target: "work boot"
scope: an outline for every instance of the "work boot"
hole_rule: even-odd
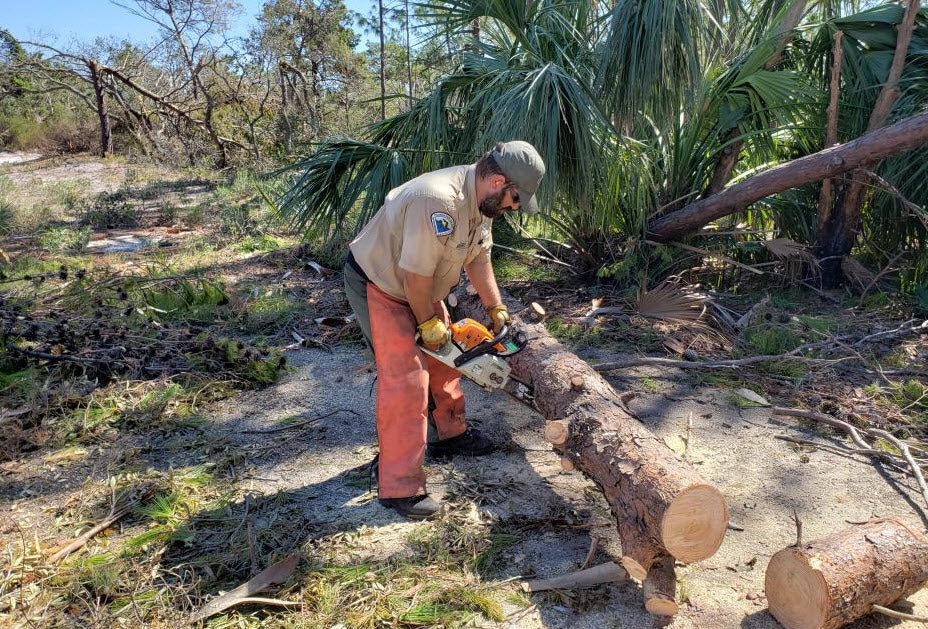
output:
[[[432,498],[426,494],[412,497],[394,498],[380,498],[379,502],[386,507],[395,510],[401,515],[412,520],[423,520],[431,518],[442,513],[442,504]]]
[[[437,441],[429,444],[427,450],[428,455],[435,458],[447,458],[455,455],[470,456],[480,456],[488,454],[498,449],[496,444],[482,435],[477,429],[467,428],[464,433],[451,438]]]

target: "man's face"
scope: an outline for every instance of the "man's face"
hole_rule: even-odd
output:
[[[516,211],[520,208],[519,195],[515,188],[510,186],[504,186],[495,194],[491,194],[479,204],[479,209],[482,214],[487,217],[493,219],[500,218],[506,211]]]

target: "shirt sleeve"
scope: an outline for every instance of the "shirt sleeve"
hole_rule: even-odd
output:
[[[457,227],[454,223],[453,213],[445,202],[439,199],[426,197],[420,197],[409,200],[404,217],[401,250],[398,265],[401,269],[425,276],[433,276],[444,250],[444,243]]]
[[[481,224],[478,228],[478,232],[465,260],[465,264],[468,265],[474,261],[480,259],[490,261],[490,254],[493,242],[492,237],[492,219],[484,217]]]

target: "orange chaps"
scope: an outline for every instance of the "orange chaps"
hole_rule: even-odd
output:
[[[427,437],[428,395],[430,391],[436,407],[432,414],[440,440],[463,434],[466,428],[463,392],[460,383],[461,373],[420,352],[415,342],[416,320],[408,304],[391,297],[368,281],[367,296],[372,341],[377,371],[377,391],[376,418],[379,443],[379,498],[398,498],[426,494],[426,480],[423,468]],[[440,306],[435,314],[444,317]]]

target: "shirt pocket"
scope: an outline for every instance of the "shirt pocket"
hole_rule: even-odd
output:
[[[469,250],[469,241],[462,239],[453,239],[453,235],[445,244],[441,259],[436,269],[435,275],[436,279],[454,276],[455,284],[461,272]]]

